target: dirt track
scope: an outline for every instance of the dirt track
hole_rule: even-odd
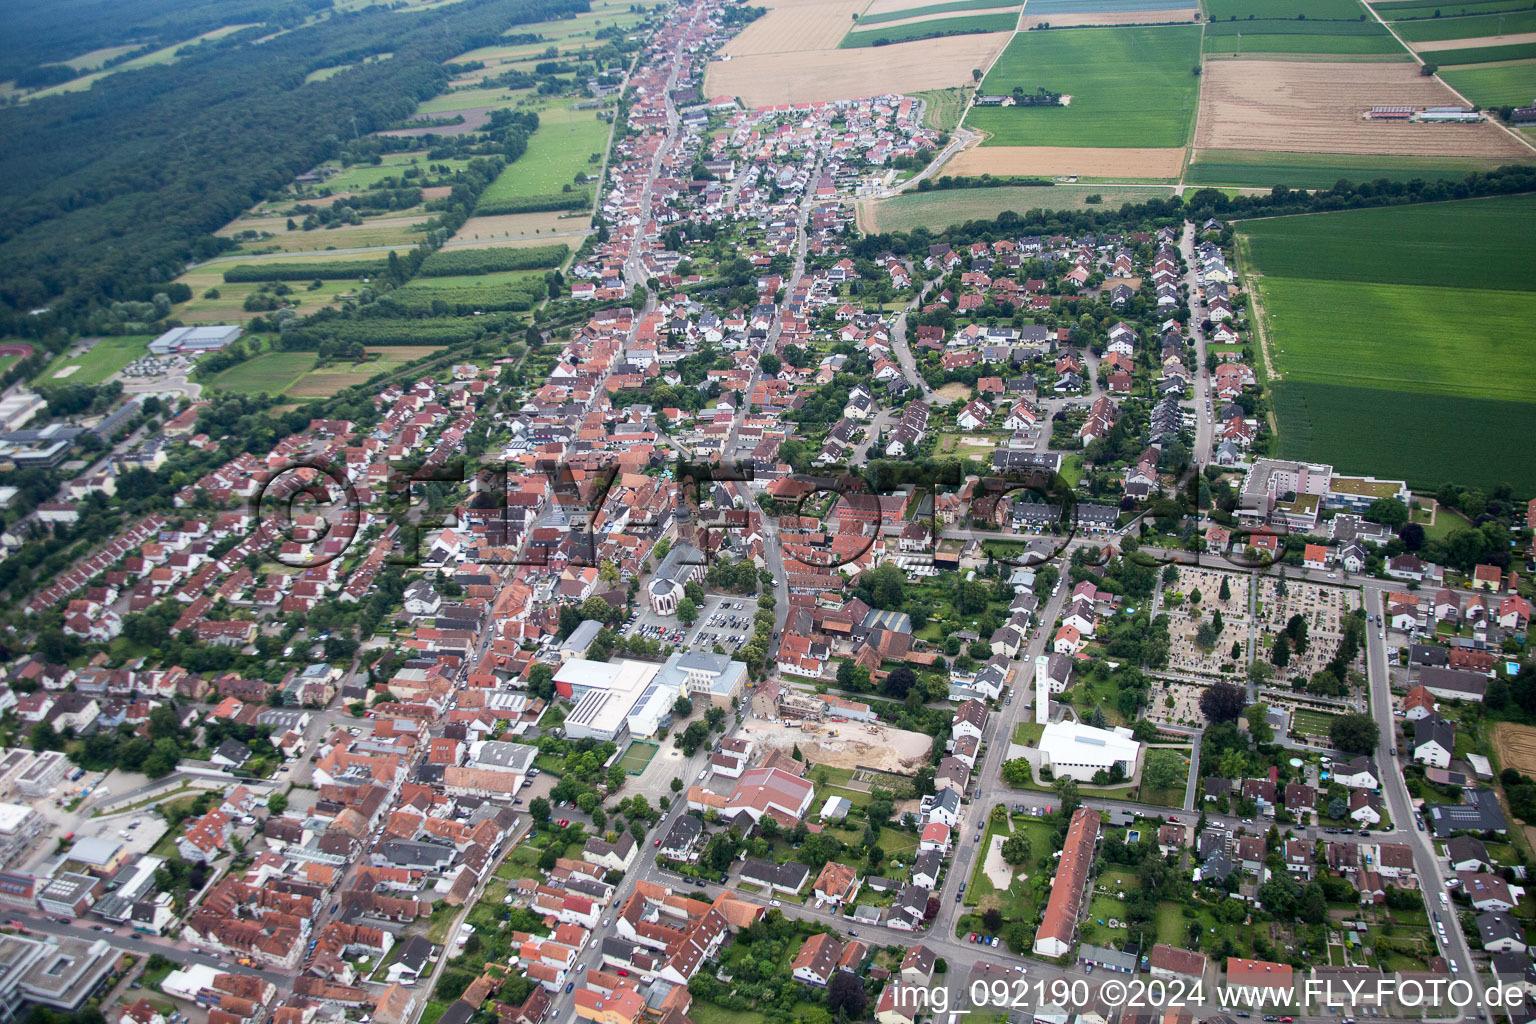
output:
[[[1459,104],[1454,94],[1438,79],[1421,75],[1412,63],[1323,63],[1251,60],[1207,60],[1204,70],[1195,143],[1198,148],[1320,153],[1529,158],[1531,151],[1491,124],[1449,125],[1366,120],[1363,116],[1374,105],[1430,106]]]
[[[1112,178],[1177,178],[1182,172],[1185,150],[1181,148],[1099,148],[980,146],[962,151],[942,168],[942,173],[957,175],[1003,174],[1052,176],[1071,175]]]

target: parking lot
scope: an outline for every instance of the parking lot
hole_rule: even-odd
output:
[[[753,617],[758,610],[755,598],[725,595],[707,595],[693,626],[685,627],[676,616],[659,616],[647,607],[625,626],[626,635],[639,635],[679,649],[711,651],[716,644],[728,653],[735,654],[751,638],[754,628]]]

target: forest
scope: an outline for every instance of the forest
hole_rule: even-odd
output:
[[[496,40],[509,25],[537,21],[587,9],[586,0],[468,0],[440,9],[407,13],[372,7],[283,32],[262,42],[261,60],[252,60],[245,32],[193,48],[179,62],[109,75],[87,91],[67,93],[0,110],[0,331],[41,338],[59,329],[84,331],[111,302],[132,298],[175,277],[188,261],[212,257],[233,243],[211,233],[358,136],[399,121],[447,84],[444,59]],[[14,63],[78,55],[105,41],[55,32],[57,50],[35,49],[26,60],[12,47],[4,57]],[[326,80],[304,84],[308,73],[383,52],[393,52],[394,59],[357,66]],[[249,19],[248,4],[187,5],[190,11],[223,11],[220,18]],[[518,125],[509,138],[519,156],[527,128]],[[60,18],[86,3],[49,7]]]

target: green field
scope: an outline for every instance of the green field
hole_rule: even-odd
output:
[[[966,92],[960,88],[945,89],[915,92],[910,95],[925,101],[924,126],[941,131],[951,131],[959,124],[966,101]]]
[[[984,145],[1111,147],[1177,147],[1187,143],[1193,127],[1199,79],[1191,70],[1199,64],[1201,28],[1194,26],[1063,29],[1017,33],[980,86],[983,93],[1008,95],[1017,85],[1032,93],[1038,86],[1073,97],[1069,105],[1044,108],[972,108],[967,125],[990,134]]]
[[[600,154],[606,149],[609,126],[597,118],[595,111],[575,111],[561,107],[539,111],[540,126],[530,139],[525,153],[503,171],[481,196],[481,203],[489,207],[496,202],[562,193],[564,186],[573,186],[577,174],[597,174],[600,164],[589,157]]]
[[[213,387],[239,393],[287,394],[297,398],[327,397],[346,387],[363,383],[373,376],[430,354],[435,350],[428,346],[382,346],[368,349],[369,354],[378,357],[362,363],[334,363],[317,370],[315,352],[289,351],[263,353],[219,373],[209,382]]]
[[[1455,202],[1273,218],[1248,222],[1243,226],[1256,266],[1267,276],[1521,291],[1531,287],[1529,268],[1536,264],[1536,239],[1528,230],[1529,218],[1536,214],[1536,196],[1511,196]]]
[[[1433,50],[1417,47],[1418,55],[1429,63],[1443,66],[1450,65],[1480,64],[1536,58],[1536,43],[1515,44],[1466,48]]]
[[[1536,481],[1536,463],[1507,457],[1536,424],[1536,357],[1524,340],[1536,306],[1528,279],[1536,244],[1524,227],[1536,210],[1536,195],[1277,218],[1246,223],[1240,250],[1258,280],[1272,361],[1282,379],[1273,387],[1283,455],[1329,461],[1346,470],[1407,479],[1416,486],[1432,486],[1450,480],[1474,486],[1505,480],[1524,492]]]
[[[1407,181],[1415,178],[1460,180],[1475,170],[1489,169],[1494,162],[1448,158],[1380,157],[1329,154],[1281,153],[1239,150],[1198,150],[1184,177],[1187,184],[1271,187],[1278,184],[1294,188],[1329,188],[1341,179],[1357,182],[1379,180]]]
[[[1312,735],[1325,736],[1329,735],[1330,727],[1336,716],[1303,708],[1294,710],[1292,717],[1292,725],[1294,730],[1298,732]]]
[[[1399,2],[1379,2],[1371,5],[1385,19],[1392,22],[1421,18],[1451,17],[1514,10],[1527,10],[1531,8],[1530,0],[1468,0],[1458,5],[1443,4],[1421,0],[1399,0]]]
[[[1400,392],[1288,380],[1273,385],[1274,406],[1281,426],[1279,452],[1280,457],[1330,461],[1342,469],[1407,480],[1410,486],[1431,488],[1447,481],[1488,489],[1507,482],[1519,494],[1536,493],[1536,460],[1504,457],[1506,452],[1525,450],[1536,431],[1536,404],[1423,394],[1409,397]]]
[[[1527,10],[1512,12],[1475,15],[1449,18],[1445,17],[1394,23],[1393,28],[1405,41],[1414,42],[1455,39],[1465,39],[1536,31],[1536,11]]]
[[[1505,105],[1522,106],[1529,104],[1536,95],[1536,59],[1483,66],[1458,67],[1441,71],[1440,77],[1482,109],[1495,108]]]
[[[1375,21],[1267,20],[1214,22],[1206,27],[1204,50],[1208,53],[1244,53],[1397,54],[1408,60],[1407,52],[1392,37],[1385,27]]]
[[[1367,11],[1357,0],[1206,0],[1205,6],[1211,23],[1248,19],[1251,15],[1255,19],[1327,21],[1345,22],[1358,20]]]
[[[946,2],[878,14],[861,16],[855,24],[858,27],[870,26],[895,21],[941,14],[999,7],[1008,5],[997,0],[952,0]]]
[[[876,25],[864,30],[852,29],[839,44],[840,48],[857,48],[955,35],[1012,31],[1017,26],[1018,16],[1016,11],[994,14],[940,18],[904,25],[886,26]]]
[[[67,352],[53,360],[33,382],[39,386],[78,384],[98,384],[105,381],[131,362],[147,353],[146,347],[152,336],[129,335],[103,338],[82,356],[72,357]]]
[[[1049,187],[1009,186],[907,193],[875,204],[873,229],[881,232],[901,231],[908,232],[921,225],[935,231],[970,220],[995,218],[1004,209],[1022,213],[1032,209],[1056,210],[1117,209],[1125,203],[1140,203],[1152,199],[1167,199],[1173,188],[1165,186],[1114,187],[1083,185],[1056,185]],[[1104,201],[1099,204],[1087,204],[1085,199],[1098,194]]]

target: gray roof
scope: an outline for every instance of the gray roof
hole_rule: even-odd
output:
[[[1455,729],[1449,721],[1432,714],[1415,723],[1414,742],[1415,750],[1430,743],[1436,743],[1450,754],[1455,750]]]
[[[1507,824],[1496,797],[1490,789],[1466,790],[1463,795],[1464,803],[1456,805],[1438,804],[1426,805],[1431,830],[1438,836],[1447,836],[1458,831],[1506,831]]]
[[[525,744],[491,740],[478,743],[472,747],[472,755],[475,766],[508,769],[525,773],[531,765],[538,751],[535,747]]]
[[[1505,913],[1485,913],[1477,916],[1476,921],[1483,947],[1498,940],[1511,937],[1524,944],[1525,935],[1522,927],[1513,917]]]
[[[936,879],[942,867],[944,857],[936,850],[928,850],[918,854],[913,863],[912,870],[914,876],[920,873]]]
[[[1126,972],[1132,972],[1137,964],[1136,957],[1132,954],[1106,947],[1083,944],[1078,947],[1078,960],[1102,965]]]
[[[785,888],[798,888],[804,884],[809,875],[809,866],[792,860],[781,865],[758,858],[747,858],[743,864],[741,875],[744,880],[778,885]]]
[[[672,825],[662,843],[662,848],[673,850],[685,850],[691,848],[698,840],[702,834],[703,824],[700,819],[690,814],[686,814],[679,817]]]

